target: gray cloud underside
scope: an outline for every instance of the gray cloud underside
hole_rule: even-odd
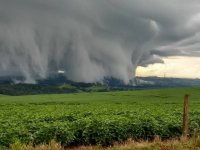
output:
[[[67,78],[75,81],[88,82],[95,82],[100,81],[105,77],[113,77],[121,79],[126,83],[133,77],[136,67],[140,65],[145,66],[152,63],[162,63],[162,57],[173,56],[193,56],[200,57],[200,0],[170,0],[166,1],[156,0],[63,0],[0,0],[0,76],[21,76],[25,77],[27,82],[34,82],[35,78],[45,78],[58,70],[64,70]]]

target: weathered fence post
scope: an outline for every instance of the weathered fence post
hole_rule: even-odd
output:
[[[184,101],[183,114],[183,121],[182,132],[182,136],[185,138],[187,138],[189,129],[189,96],[187,93],[184,97]]]

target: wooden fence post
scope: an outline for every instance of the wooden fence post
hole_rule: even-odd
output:
[[[187,93],[184,97],[184,101],[183,112],[183,118],[182,133],[183,137],[186,138],[188,137],[189,125],[189,96]]]

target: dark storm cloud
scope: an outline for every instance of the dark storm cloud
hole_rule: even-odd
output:
[[[35,78],[44,78],[53,72],[60,70],[64,70],[67,78],[75,81],[90,82],[96,82],[110,76],[121,79],[127,84],[134,75],[135,70],[138,65],[146,66],[151,63],[163,63],[161,57],[174,56],[200,56],[200,46],[199,42],[200,28],[200,2],[197,0],[171,0],[167,1],[153,0],[55,0],[0,0],[0,76],[17,75],[25,77],[27,82],[34,82]]]

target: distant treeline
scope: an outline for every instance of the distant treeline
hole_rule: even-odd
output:
[[[117,91],[128,90],[149,89],[167,88],[186,87],[199,87],[200,85],[200,79],[187,79],[169,78],[147,77],[146,78],[138,77],[133,81],[132,82],[136,84],[123,85],[125,84],[120,80],[118,80],[114,78],[105,78],[103,82],[101,83],[86,83],[74,82],[66,79],[66,77],[61,76],[57,76],[59,77],[50,78],[43,80],[38,80],[37,83],[39,84],[14,84],[12,79],[8,78],[4,78],[0,77],[0,94],[7,95],[25,95],[46,94],[68,93],[87,92],[103,92],[114,91],[119,90]]]
[[[104,92],[118,90],[124,90],[122,89],[115,88],[110,87],[88,84],[73,85],[69,84],[48,85],[30,84],[0,84],[0,94],[5,95],[17,96],[20,95],[26,95],[45,94],[51,94],[64,93],[68,93],[87,92]]]

